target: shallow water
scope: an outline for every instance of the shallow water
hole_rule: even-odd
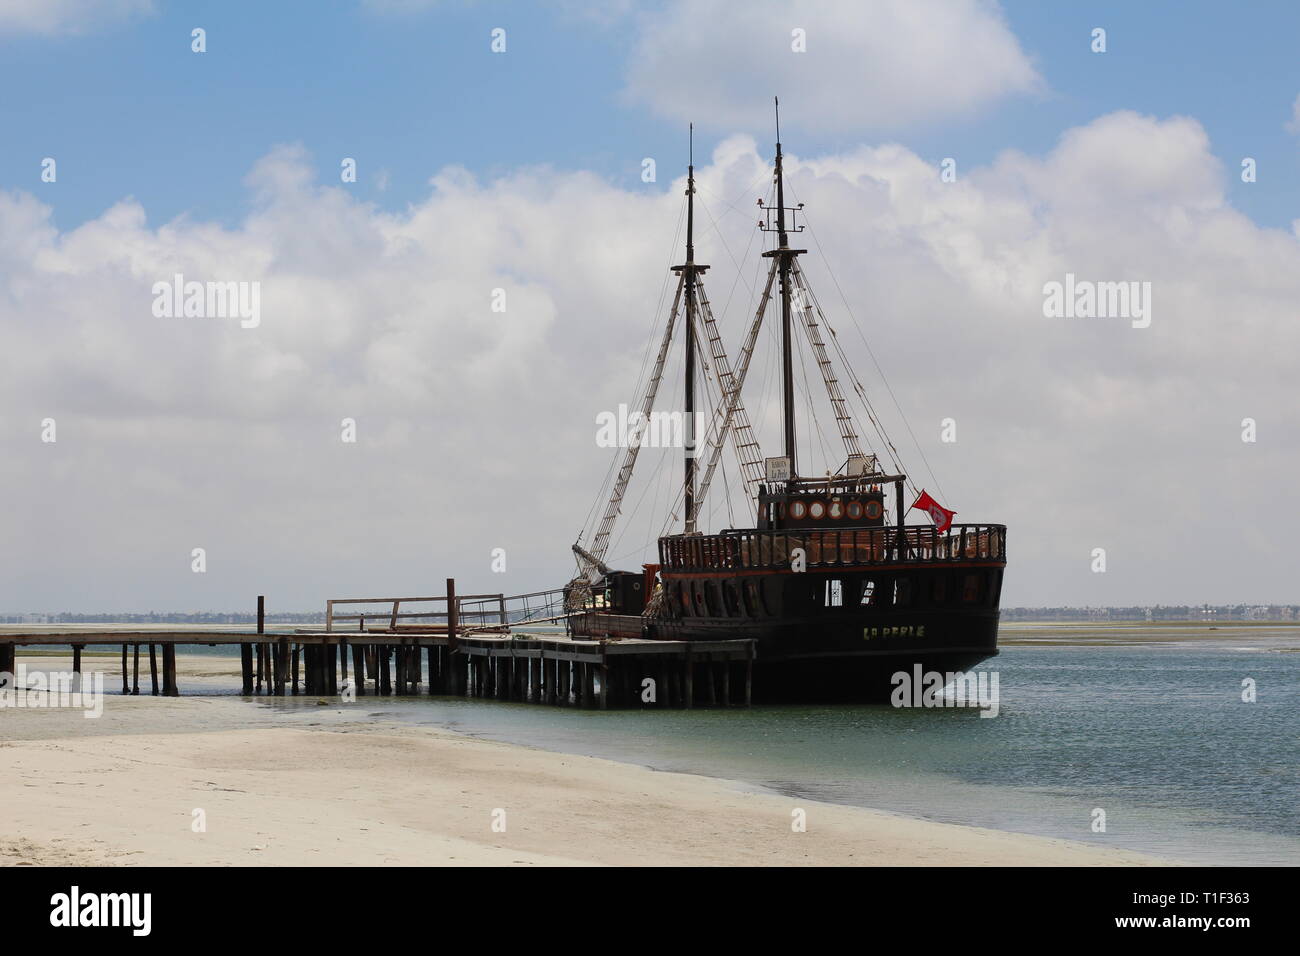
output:
[[[1127,848],[1197,863],[1300,864],[1300,657],[1296,629],[1270,631],[1245,628],[1211,636],[1161,629],[1154,643],[1131,645],[1013,644],[979,669],[999,674],[999,716],[987,719],[970,709],[897,709],[886,706],[766,707],[680,711],[591,711],[451,698],[360,698],[355,704],[321,708],[316,697],[260,698],[252,706],[280,712],[295,722],[400,721],[529,746],[735,780],[800,798],[872,807],[932,820],[1011,830]],[[183,681],[184,693],[236,694],[239,682],[215,666],[212,675]],[[1257,684],[1257,702],[1242,702],[1242,681],[1249,677]],[[1033,628],[1004,628],[1004,637],[1035,639]],[[1092,831],[1095,809],[1105,810],[1106,832]],[[193,648],[204,657],[221,649]]]

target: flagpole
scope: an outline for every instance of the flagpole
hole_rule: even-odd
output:
[[[899,559],[907,558],[907,551],[904,524],[905,519],[904,500],[904,484],[902,480],[895,482],[896,496],[897,526]]]

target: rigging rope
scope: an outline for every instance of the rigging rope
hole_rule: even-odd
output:
[[[924,467],[940,496],[946,498],[939,482],[890,384],[855,315],[814,230],[805,212],[804,223],[816,246],[821,260],[825,265],[827,272],[841,297],[846,312],[854,326],[898,414],[910,436]],[[917,490],[915,483],[909,478],[908,482],[915,494]],[[900,473],[906,473],[899,462],[895,460],[895,466],[899,468]],[[793,187],[787,183],[787,186],[797,201]],[[897,453],[890,442],[891,449]],[[865,389],[863,395],[865,401]]]
[[[659,325],[664,303],[672,274],[670,269],[678,243],[685,218],[685,206],[679,207],[679,214],[674,232],[672,248],[674,254],[670,254],[661,285],[660,295],[647,333],[647,344],[642,353],[642,363],[637,377],[634,395],[640,398],[651,354],[650,345],[654,339],[654,334]],[[613,455],[599,491],[593,502],[582,527],[579,540],[585,539],[590,528],[597,508],[602,500],[606,500],[608,490],[615,471],[615,466],[619,459],[619,455]]]
[[[589,551],[595,558],[602,559],[609,544],[609,535],[618,516],[621,503],[638,456],[641,442],[630,442],[623,456],[623,462],[603,519]],[[681,303],[684,282],[679,281],[666,329],[656,361],[653,375],[641,408],[642,422],[647,421],[652,410],[675,327]]]

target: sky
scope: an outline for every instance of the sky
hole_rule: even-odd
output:
[[[688,123],[695,123],[700,255],[725,342],[735,351],[752,315],[761,264],[754,203],[770,186],[773,96],[779,95],[788,189],[807,212],[808,277],[910,472],[964,519],[1009,526],[1004,606],[1298,602],[1292,476],[1300,464],[1295,372],[1300,294],[1300,65],[1292,54],[1300,8],[1282,3],[785,2],[505,3],[409,0],[303,3],[0,0],[0,533],[0,611],[246,610],[262,592],[272,609],[320,609],[329,596],[438,593],[449,575],[470,591],[517,593],[561,585],[573,573],[569,547],[589,519],[614,454],[596,443],[595,416],[634,400],[647,348],[665,317],[665,267],[679,260]],[[680,467],[673,454],[645,451],[609,556],[628,568],[651,559]],[[259,321],[158,314],[156,284],[174,277],[259,285]],[[1045,286],[1067,278],[1150,288],[1150,318],[1044,316]],[[755,357],[751,414],[774,448],[779,424],[769,408],[775,349],[768,333]],[[709,503],[711,527],[744,518],[736,493]],[[679,359],[672,360],[663,398],[680,403]],[[810,463],[828,443],[810,424],[803,432]]]

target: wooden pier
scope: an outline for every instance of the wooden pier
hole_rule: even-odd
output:
[[[13,672],[18,646],[72,645],[74,673],[82,673],[82,651],[88,646],[121,645],[122,694],[140,694],[141,649],[147,649],[150,694],[179,696],[175,654],[178,645],[238,646],[244,696],[410,696],[422,694],[592,708],[684,708],[752,703],[754,648],[752,640],[680,641],[638,638],[576,639],[564,634],[544,635],[517,630],[523,623],[509,621],[511,599],[500,595],[455,596],[454,581],[448,580],[448,595],[428,598],[341,599],[329,602],[326,629],[267,632],[264,621],[264,598],[258,597],[258,630],[247,632],[187,630],[0,633],[0,671]],[[365,615],[333,615],[335,604],[387,604],[393,608],[368,627]],[[398,607],[418,602],[443,602],[442,611],[399,613]],[[475,608],[491,603],[496,621],[481,621],[485,613]],[[357,621],[357,631],[333,629],[340,620]],[[423,619],[425,623],[400,623],[400,619]]]

